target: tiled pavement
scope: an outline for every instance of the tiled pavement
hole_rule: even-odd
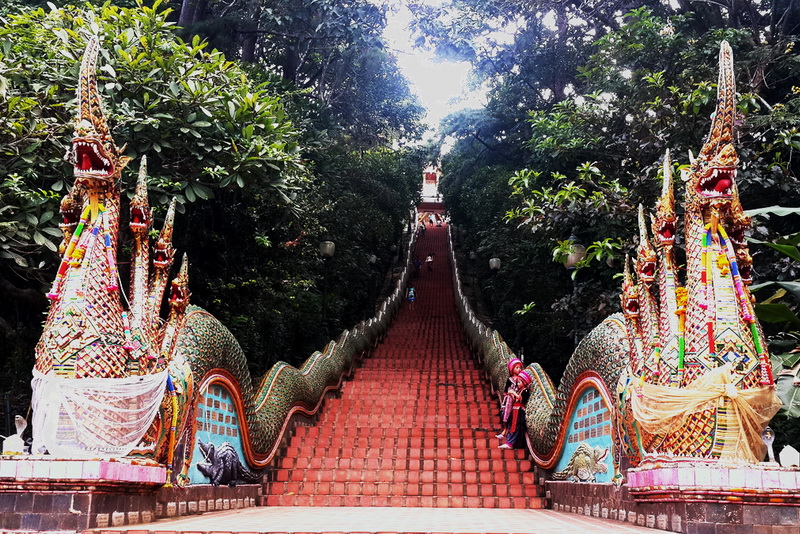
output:
[[[407,533],[457,533],[599,534],[603,533],[616,534],[659,534],[667,531],[646,528],[615,521],[548,510],[441,508],[323,507],[289,507],[262,507],[208,514],[179,519],[112,529],[95,530],[101,534],[186,534],[213,533],[217,534],[238,533],[323,533],[328,534],[351,533],[379,533],[384,534]]]

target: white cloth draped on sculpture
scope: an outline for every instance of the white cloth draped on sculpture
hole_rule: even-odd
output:
[[[662,435],[680,431],[691,419],[694,414],[711,409],[717,409],[717,433],[724,432],[724,436],[715,436],[723,442],[719,458],[723,460],[756,463],[763,461],[766,449],[761,437],[762,431],[780,407],[782,403],[771,386],[739,390],[735,385],[730,367],[726,364],[708,372],[683,388],[669,387],[645,383],[632,387],[631,404],[634,418],[642,429],[651,434]]]
[[[156,416],[166,391],[167,371],[155,374],[122,378],[65,378],[56,376],[52,373],[44,374],[34,370],[32,382],[33,436],[34,442],[31,451],[35,454],[46,449],[51,456],[69,458],[106,458],[127,456],[140,441]]]

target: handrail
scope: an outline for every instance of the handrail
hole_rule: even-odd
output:
[[[448,226],[448,243],[449,257],[452,268],[452,279],[455,295],[456,307],[471,351],[482,365],[488,376],[494,393],[501,399],[509,375],[508,362],[517,356],[503,339],[499,332],[482,322],[475,314],[462,288],[460,273],[453,245],[452,226]],[[544,377],[544,381],[541,385],[548,402],[552,405],[555,397],[554,388],[549,378],[541,369],[538,364],[531,364],[532,376],[538,378]],[[530,429],[526,433],[526,444],[529,452],[533,453],[528,434]]]
[[[349,373],[356,358],[367,351],[385,335],[403,300],[403,292],[409,278],[413,246],[416,240],[416,233],[412,233],[401,274],[392,293],[382,302],[373,318],[359,323],[349,330],[343,330],[337,340],[331,340],[323,351],[314,353],[297,369],[284,362],[277,362],[265,376],[258,390],[264,394],[259,396],[259,407],[269,407],[273,420],[281,420],[281,427],[271,453],[264,463],[269,463],[277,450],[277,446],[282,440],[289,419],[294,412],[299,410],[308,415],[313,415],[319,409],[324,394],[329,390],[339,388],[345,375]],[[295,371],[289,379],[296,378],[295,384],[297,389],[291,403],[280,403],[278,395],[273,395],[271,404],[268,399],[270,390],[276,389],[280,391],[280,376],[287,367]],[[325,376],[317,376],[312,372],[319,362],[329,360],[327,367],[329,370]],[[322,390],[312,388],[324,382],[325,386]]]
[[[417,235],[413,232],[405,257],[404,266],[392,292],[380,305],[374,317],[360,322],[352,328],[343,330],[337,339],[330,341],[322,351],[316,351],[297,368],[285,362],[278,362],[265,374],[257,388],[252,387],[249,373],[245,365],[234,366],[233,373],[211,361],[198,381],[198,392],[204,391],[213,383],[220,383],[230,389],[243,424],[242,435],[246,462],[252,468],[261,469],[269,465],[275,457],[285,434],[289,429],[292,416],[297,412],[310,416],[316,414],[323,404],[325,393],[339,389],[345,376],[350,374],[357,357],[367,352],[385,335],[403,300],[403,292],[409,279],[413,250]],[[208,314],[197,308],[196,318],[203,320]],[[202,395],[198,394],[194,400],[196,414],[198,403],[202,402]]]

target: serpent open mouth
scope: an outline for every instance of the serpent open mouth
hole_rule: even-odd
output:
[[[79,221],[79,215],[72,210],[62,211],[62,215],[63,219],[62,222],[59,226],[62,230],[70,230],[74,229],[77,225]]]
[[[646,282],[652,282],[655,276],[656,269],[656,265],[655,261],[648,260],[643,261],[639,270],[639,275],[642,280]]]
[[[744,226],[736,226],[728,230],[728,234],[732,242],[737,245],[743,245],[746,243],[745,228]]]
[[[639,303],[637,298],[633,297],[625,297],[624,299],[623,308],[624,314],[630,317],[634,317],[639,315]]]
[[[658,237],[660,242],[666,244],[670,244],[674,243],[675,239],[675,224],[674,220],[662,220],[657,227],[656,234]]]
[[[77,174],[100,179],[104,179],[113,175],[114,169],[111,159],[103,148],[99,143],[93,140],[87,140],[77,139],[73,141],[72,148],[73,152],[72,159]]]
[[[164,268],[168,267],[171,259],[169,252],[164,249],[160,248],[155,250],[153,261],[155,267],[160,268]]]
[[[131,207],[131,217],[129,225],[133,232],[146,230],[148,223],[146,211],[139,207]]]
[[[744,265],[739,265],[739,274],[742,282],[748,285],[753,282],[752,271],[752,266],[747,264],[742,264]]]
[[[733,193],[733,185],[736,175],[736,169],[731,167],[715,167],[703,178],[699,182],[695,190],[701,195],[708,198],[732,197]]]

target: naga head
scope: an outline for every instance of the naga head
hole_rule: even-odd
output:
[[[672,247],[675,243],[676,224],[675,203],[672,176],[672,168],[668,149],[665,154],[663,165],[663,173],[662,192],[656,204],[656,213],[652,223],[652,230],[655,237],[657,245],[661,247]]]
[[[149,205],[147,194],[147,163],[146,156],[142,156],[137,183],[136,192],[131,201],[130,208],[130,219],[129,226],[134,238],[138,241],[146,238],[152,223],[152,211]]]
[[[735,95],[736,90],[733,69],[733,60],[731,48],[727,42],[723,41],[720,48],[717,108],[713,115],[710,133],[697,158],[692,158],[690,153],[691,167],[684,177],[686,183],[686,211],[700,211],[710,208],[718,210],[729,207],[733,198],[737,194],[735,181],[738,164],[738,156],[733,145],[736,108]]]
[[[634,281],[631,275],[630,268],[630,258],[626,255],[624,270],[621,298],[621,305],[624,316],[629,319],[635,319],[639,317],[639,312],[640,308],[639,301],[639,286]]]
[[[752,221],[751,217],[745,214],[740,200],[737,195],[733,200],[727,217],[724,222],[730,240],[736,248],[747,247],[746,236],[746,231],[751,227]]]
[[[651,245],[646,226],[643,206],[640,204],[638,210],[639,238],[639,245],[637,249],[636,268],[637,275],[640,281],[649,286],[655,280],[657,257],[655,251]]]
[[[174,224],[174,217],[177,199],[173,198],[167,212],[164,224],[154,247],[153,258],[153,264],[156,269],[161,270],[169,270],[173,262],[175,250],[172,244],[172,239]]]
[[[752,272],[752,258],[746,246],[745,248],[736,248],[736,256],[738,269],[740,278],[744,284],[749,285],[753,283]]]
[[[81,63],[79,84],[77,92],[78,110],[71,145],[67,152],[65,159],[73,164],[76,184],[82,184],[95,187],[114,183],[130,160],[127,156],[122,155],[122,150],[116,146],[109,130],[102,107],[96,79],[96,62],[99,49],[99,41],[95,35],[88,43]]]
[[[82,207],[76,197],[77,190],[73,189],[71,192],[64,196],[60,204],[60,213],[62,217],[62,221],[59,225],[63,237],[62,248],[66,248],[66,244],[70,241],[79,222]],[[60,250],[61,254],[65,250]]]
[[[186,254],[184,254],[178,275],[173,280],[171,286],[171,291],[169,299],[170,315],[179,315],[184,313],[189,304],[189,299],[191,294],[188,287],[188,259]]]

